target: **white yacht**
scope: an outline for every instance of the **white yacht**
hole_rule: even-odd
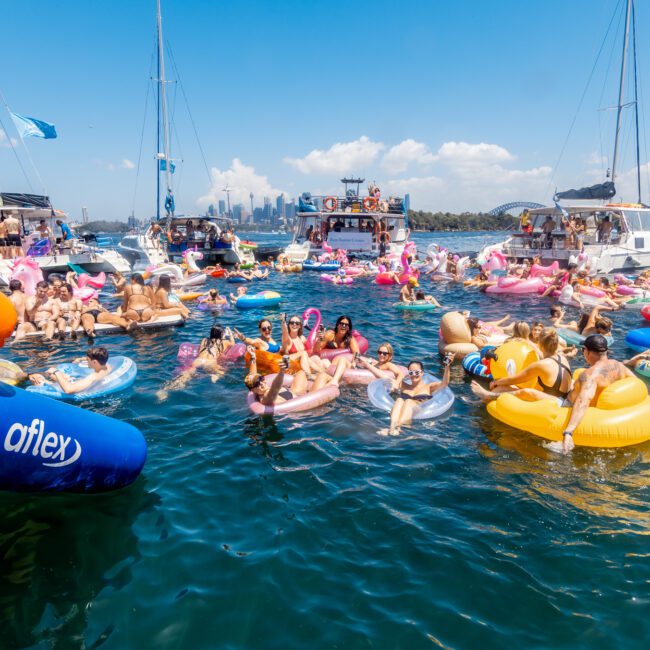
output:
[[[21,220],[21,236],[23,253],[33,258],[46,276],[51,273],[59,273],[64,274],[74,266],[81,267],[90,274],[102,272],[110,273],[115,271],[128,272],[130,267],[126,259],[113,249],[94,246],[75,236],[65,241],[60,237],[60,229],[56,221],[67,222],[65,213],[53,209],[48,197],[36,195],[5,193],[0,193],[0,214],[7,216],[11,214]],[[14,259],[2,258],[0,262],[0,285],[8,285],[12,271]],[[47,226],[49,235],[45,238],[38,228],[43,220]]]
[[[284,251],[291,262],[302,262],[314,255],[318,256],[333,249],[341,249],[361,257],[378,257],[383,239],[387,253],[400,255],[408,238],[407,217],[407,207],[403,198],[391,197],[387,200],[381,198],[377,187],[371,183],[368,196],[360,196],[360,185],[366,181],[360,178],[342,178],[345,189],[343,196],[315,196],[305,193],[300,197],[292,243]]]

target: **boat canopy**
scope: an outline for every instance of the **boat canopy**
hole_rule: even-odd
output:
[[[613,181],[609,181],[604,183],[578,189],[572,189],[554,194],[554,200],[558,201],[562,199],[579,200],[606,200],[610,199],[616,195],[616,189]]]

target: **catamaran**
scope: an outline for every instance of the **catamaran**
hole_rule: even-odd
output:
[[[588,260],[591,271],[600,273],[623,272],[650,266],[650,208],[641,201],[640,151],[639,142],[636,56],[636,35],[633,0],[627,0],[624,39],[620,75],[614,150],[609,180],[592,186],[555,193],[553,207],[536,208],[525,212],[520,222],[520,228],[504,241],[484,248],[481,252],[483,256],[496,249],[511,257],[519,259],[539,256],[545,265],[557,261],[563,267],[579,258]],[[612,203],[617,193],[615,183],[619,160],[622,110],[627,107],[635,107],[636,145],[637,199],[635,203]],[[631,31],[633,54],[634,99],[626,103],[625,88]],[[563,205],[561,201],[572,201]]]
[[[101,272],[109,273],[117,271],[128,272],[130,267],[127,261],[115,250],[92,245],[76,235],[64,240],[56,235],[58,229],[57,220],[66,223],[67,218],[65,213],[58,210],[54,210],[47,196],[28,194],[0,193],[0,214],[4,216],[14,216],[21,222],[21,245],[23,253],[33,258],[46,276],[52,273],[64,274],[74,268],[81,268],[88,273],[95,274]],[[0,285],[8,286],[16,259],[23,255],[14,255],[10,257],[0,258]],[[42,220],[48,228],[46,237],[38,228]]]
[[[367,197],[360,194],[360,187],[365,178],[343,178],[344,195],[314,196],[305,192],[300,196],[292,243],[284,251],[290,261],[298,263],[332,250],[341,249],[361,257],[377,257],[381,252],[400,255],[408,239],[407,216],[407,202],[401,197],[382,198],[378,187],[373,183],[369,184]]]

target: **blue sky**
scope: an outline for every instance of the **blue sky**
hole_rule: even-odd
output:
[[[377,181],[385,194],[410,191],[415,209],[488,210],[504,201],[522,199],[549,203],[554,189],[602,181],[612,153],[613,112],[598,110],[615,104],[622,22],[616,18],[559,167],[557,161],[610,20],[621,0],[524,1],[317,1],[163,0],[164,33],[175,59],[210,170],[206,171],[178,84],[170,86],[175,131],[173,156],[179,160],[175,179],[178,211],[193,212],[222,197],[225,183],[235,188],[234,201],[254,192],[258,203],[264,194],[333,193],[343,173],[356,173]],[[12,110],[55,123],[60,137],[55,141],[28,140],[27,146],[54,204],[76,218],[86,205],[92,218],[126,218],[133,208],[140,218],[154,214],[155,118],[150,94],[139,175],[137,166],[155,38],[155,0],[77,1],[24,0],[5,9],[4,52],[0,62],[0,88]],[[30,191],[4,135],[0,134],[2,191]],[[623,200],[633,200],[631,141],[627,125],[619,183]],[[650,59],[640,30],[639,61],[641,92],[650,75]],[[638,3],[637,26],[650,25],[648,3]],[[0,115],[12,138],[16,135],[3,106]],[[36,175],[30,170],[31,190],[42,191]],[[178,79],[168,58],[168,78]],[[648,164],[643,173],[647,200]],[[642,163],[649,159],[642,141]]]

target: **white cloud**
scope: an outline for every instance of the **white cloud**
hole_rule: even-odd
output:
[[[226,199],[226,194],[222,189],[231,188],[230,197],[231,206],[237,203],[242,203],[248,207],[250,200],[249,196],[251,192],[255,195],[255,205],[261,205],[264,196],[269,196],[273,201],[278,195],[286,193],[281,190],[273,187],[266,176],[257,174],[254,168],[243,164],[239,158],[234,158],[230,168],[222,171],[217,168],[211,168],[212,185],[208,193],[197,200],[197,206],[202,209],[206,209],[210,204],[217,205],[218,201]]]
[[[284,157],[284,162],[290,165],[303,174],[342,174],[352,172],[357,172],[373,163],[377,158],[379,154],[385,147],[384,143],[371,141],[367,136],[361,136],[358,140],[344,143],[336,143],[326,150],[314,149],[303,158]]]
[[[414,163],[421,165],[427,165],[435,162],[436,158],[425,144],[411,139],[406,139],[400,143],[391,147],[384,156],[382,160],[381,165],[388,173],[400,173],[407,170],[409,164]]]
[[[124,158],[121,163],[121,167],[124,169],[134,169],[135,167],[135,163],[130,160],[126,158]]]
[[[457,142],[451,141],[443,144],[439,149],[436,159],[443,163],[453,166],[475,166],[487,164],[503,163],[512,161],[516,158],[507,149],[495,144],[482,143],[473,144],[465,142]]]

